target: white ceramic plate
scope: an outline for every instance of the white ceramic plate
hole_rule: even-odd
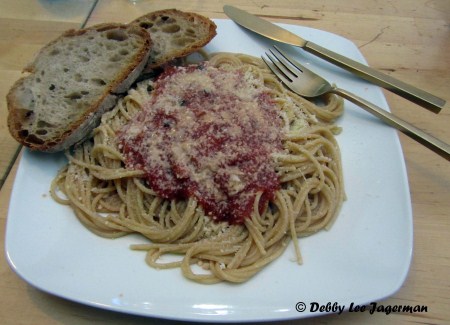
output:
[[[69,208],[56,204],[49,195],[50,182],[65,162],[63,154],[39,154],[25,150],[17,174],[11,198],[7,227],[6,242],[7,257],[11,266],[25,281],[46,292],[81,303],[125,313],[180,320],[234,322],[289,319],[323,315],[310,309],[313,302],[325,305],[329,302],[348,307],[351,302],[357,305],[378,301],[396,292],[402,284],[408,272],[412,253],[412,215],[408,184],[402,152],[396,132],[352,104],[345,102],[345,114],[338,122],[344,130],[338,138],[342,153],[347,199],[333,229],[300,240],[304,263],[301,267],[294,262],[294,251],[291,245],[283,255],[248,282],[237,285],[228,284],[202,285],[185,280],[178,269],[157,271],[148,267],[144,261],[144,253],[129,250],[128,245],[143,241],[136,235],[114,240],[97,237],[80,225]],[[387,104],[379,88],[357,79],[350,74],[298,49],[288,48],[289,52],[327,79],[387,109]],[[246,53],[259,57],[272,43],[242,29],[229,20],[216,20],[219,35],[205,48],[210,52],[224,51]],[[318,30],[288,25],[282,26],[323,46],[364,63],[364,59],[353,43],[341,37]],[[307,309],[301,313],[296,310],[297,302],[303,302]]]

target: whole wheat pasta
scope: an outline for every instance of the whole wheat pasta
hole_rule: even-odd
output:
[[[330,227],[337,216],[344,198],[343,179],[340,152],[334,135],[341,130],[333,123],[343,112],[342,99],[333,95],[325,96],[322,105],[315,104],[287,90],[265,66],[260,59],[240,54],[218,53],[211,56],[202,69],[212,67],[220,70],[225,75],[229,72],[251,77],[252,86],[268,96],[269,102],[275,105],[280,123],[281,147],[269,157],[273,164],[279,186],[268,200],[263,191],[258,191],[254,197],[248,216],[238,222],[217,218],[206,211],[201,201],[194,195],[183,198],[169,198],[162,195],[146,181],[148,170],[130,168],[120,138],[126,128],[151,100],[158,82],[151,80],[141,82],[122,99],[113,110],[105,114],[99,127],[95,129],[93,138],[67,153],[68,163],[55,178],[51,187],[52,196],[59,203],[69,205],[83,224],[97,235],[109,238],[114,238],[137,232],[148,238],[148,244],[132,245],[131,249],[147,251],[146,263],[155,268],[179,268],[186,278],[202,283],[213,283],[224,281],[240,283],[246,281],[283,253],[290,242],[294,240],[294,249],[298,262],[302,262],[298,237],[310,235],[322,229]],[[163,255],[177,255],[180,259],[166,263],[160,260]]]

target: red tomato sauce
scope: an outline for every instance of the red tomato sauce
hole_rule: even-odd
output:
[[[280,186],[272,154],[282,150],[281,133],[282,123],[277,106],[262,83],[240,70],[225,70],[202,64],[198,66],[171,68],[160,76],[155,83],[151,98],[144,106],[142,111],[122,129],[118,136],[119,145],[125,158],[126,168],[145,170],[148,185],[162,197],[169,199],[185,199],[193,196],[204,209],[205,213],[217,221],[227,221],[231,224],[240,224],[252,213],[257,192],[263,192],[257,208],[261,213]]]

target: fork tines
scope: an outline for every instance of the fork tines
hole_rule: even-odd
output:
[[[270,59],[271,62],[267,61],[263,56],[262,58],[275,75],[276,75],[280,78],[277,73],[281,72],[285,77],[292,81],[292,77],[298,77],[298,75],[304,71],[304,67],[298,62],[291,58],[275,45],[274,48],[276,52],[271,49],[269,49],[270,54],[265,52],[266,56]],[[274,70],[275,66],[278,71]]]

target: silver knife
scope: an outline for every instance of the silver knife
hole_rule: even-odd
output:
[[[445,100],[392,77],[358,62],[336,53],[304,39],[268,21],[229,5],[225,5],[223,8],[226,15],[230,17],[236,23],[256,33],[273,40],[291,45],[300,47],[306,51],[349,71],[362,78],[397,94],[435,113],[439,113],[445,104]]]

